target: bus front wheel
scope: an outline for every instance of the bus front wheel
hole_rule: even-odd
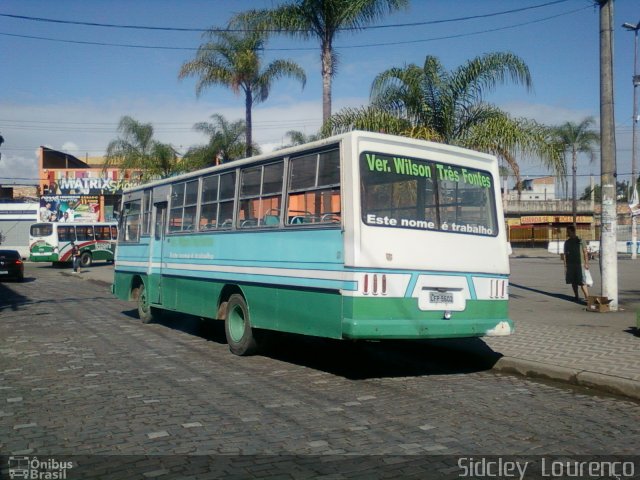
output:
[[[154,308],[149,305],[148,296],[146,292],[145,285],[141,284],[138,288],[137,298],[138,312],[139,317],[143,324],[149,323],[153,322],[156,316]]]
[[[235,355],[246,356],[254,354],[257,350],[257,344],[250,322],[250,317],[248,308],[245,300],[243,296],[239,294],[233,294],[229,299],[227,304],[225,320],[225,332],[230,351]]]

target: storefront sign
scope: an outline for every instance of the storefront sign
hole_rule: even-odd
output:
[[[538,216],[522,216],[520,220],[522,224],[533,224],[556,223],[573,223],[573,215],[540,215]],[[576,223],[593,223],[593,217],[591,216],[576,216]]]
[[[120,171],[116,169],[104,169],[60,170],[53,169],[45,171],[47,180],[44,186],[49,195],[110,195],[121,194],[124,189],[138,185],[139,182],[123,177]]]

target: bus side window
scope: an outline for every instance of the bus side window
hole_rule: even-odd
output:
[[[108,226],[100,226],[96,227],[96,240],[110,240],[111,236],[110,231],[110,227]]]
[[[129,241],[133,242],[137,242],[139,238],[139,224],[130,224],[126,226],[126,240]]]
[[[287,202],[287,225],[296,225],[341,224],[340,166],[338,149],[316,154],[307,155],[291,159],[289,171],[289,192]]]
[[[118,237],[118,230],[116,226],[111,226],[111,239],[116,240]]]
[[[59,241],[64,242],[70,242],[76,240],[75,235],[75,229],[73,226],[59,225],[58,228],[58,235]]]
[[[76,226],[76,230],[77,240],[80,241],[89,241],[94,240],[94,234],[93,227],[87,226]]]
[[[140,211],[140,206],[141,200],[134,200],[125,203],[123,207],[123,214],[121,218],[122,229],[120,231],[121,238],[120,241],[127,242],[138,242],[139,240],[141,216]]]
[[[281,209],[281,199],[284,165],[283,160],[274,163],[257,167],[251,167],[241,170],[241,176],[238,214],[238,228],[265,227],[276,227],[280,225]]]

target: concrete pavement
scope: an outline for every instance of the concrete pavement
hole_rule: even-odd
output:
[[[559,257],[543,250],[521,251],[516,250],[511,261],[511,317],[516,321],[516,334],[510,337],[484,339],[489,347],[503,355],[494,366],[496,370],[517,372],[529,376],[538,376],[604,390],[640,400],[640,331],[636,322],[640,311],[640,261],[631,261],[630,256],[620,255],[618,265],[619,312],[597,313],[587,311],[585,305],[575,303],[570,285],[565,285],[563,265]],[[601,277],[597,260],[592,262],[591,270],[595,283],[589,294],[601,295]]]
[[[620,308],[618,312],[598,313],[586,311],[586,305],[574,303],[571,286],[564,283],[563,263],[558,256],[541,249],[515,249],[511,259],[510,300],[510,315],[516,325],[516,333],[507,337],[483,338],[481,343],[474,339],[458,339],[431,341],[434,345],[460,350],[479,357],[497,371],[520,374],[525,376],[549,379],[592,388],[626,396],[640,400],[640,330],[637,323],[640,310],[640,260],[632,261],[629,256],[620,255],[618,265],[618,284]],[[98,264],[80,272],[76,277],[108,285],[112,282],[113,269],[112,265]],[[597,260],[592,262],[591,270],[595,283],[590,294],[601,295],[601,278]],[[71,275],[70,269],[60,271],[65,275]]]

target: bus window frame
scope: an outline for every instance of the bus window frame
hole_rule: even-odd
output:
[[[29,232],[30,236],[35,237],[49,237],[53,235],[54,233],[54,224],[52,223],[42,222],[38,222],[36,223],[31,225],[29,229]],[[47,228],[48,226],[49,232],[43,235],[39,229],[37,235],[33,235],[33,229],[36,228],[40,229]]]
[[[122,207],[121,222],[122,227],[118,229],[118,242],[130,244],[135,244],[140,242],[141,235],[142,207],[142,197],[133,197],[123,201]],[[130,233],[130,226],[133,226],[128,221],[134,217],[137,217],[136,230],[136,234],[134,239],[131,238]],[[127,209],[127,207],[138,202],[138,213],[131,214],[131,208]]]
[[[141,228],[141,232],[140,237],[145,236],[149,236],[151,231],[151,221],[153,205],[153,188],[148,188],[143,190],[142,194],[141,213],[142,217]]]
[[[60,225],[57,225],[56,229],[56,233],[58,241],[58,243],[63,242],[76,242],[77,240],[76,230],[76,226],[71,224],[64,224]],[[62,239],[60,235],[60,231],[68,231],[73,232],[73,237],[69,238]]]
[[[235,225],[235,230],[243,230],[268,229],[281,228],[283,217],[282,213],[283,211],[282,207],[284,203],[286,171],[285,164],[286,159],[282,157],[262,163],[247,166],[243,168],[239,169],[236,198],[235,211],[236,220]],[[265,181],[265,170],[270,167],[274,167],[278,165],[281,169],[280,184],[279,191],[274,191],[270,190],[265,192]],[[242,183],[245,172],[259,169],[259,174],[258,191],[242,194]],[[256,217],[240,219],[240,213],[244,206],[243,202],[250,206],[252,202],[257,202],[258,208]],[[278,200],[278,207],[274,208],[268,208],[264,207],[265,198],[269,201],[276,199]],[[266,224],[273,221],[273,217],[277,217],[277,223]]]
[[[203,176],[199,176],[186,179],[170,184],[170,201],[168,207],[167,231],[168,235],[191,233],[199,230],[200,203],[202,183]],[[180,219],[180,229],[171,229],[173,219],[179,217],[173,217],[173,212],[178,210],[179,208],[181,212]],[[188,186],[195,183],[195,203],[187,203]],[[185,209],[195,208],[189,228],[185,228]],[[176,205],[178,196],[174,194],[174,188],[178,186],[182,186],[182,199],[180,204]]]
[[[343,188],[341,174],[341,150],[339,145],[333,145],[328,148],[307,152],[288,158],[288,169],[286,183],[286,198],[285,209],[287,217],[284,223],[285,228],[342,228]],[[340,211],[336,212],[330,211],[318,213],[300,210],[291,210],[291,197],[297,195],[307,196],[307,194],[320,195],[317,200],[321,202],[323,193],[329,193],[331,198],[336,191],[339,199]],[[309,186],[297,188],[291,188],[293,168],[292,164],[297,159],[307,158],[311,156],[315,157],[313,186]],[[328,154],[337,152],[338,176],[337,183],[325,184],[319,184],[321,173],[321,160],[323,154]],[[291,212],[297,212],[301,215],[290,215]]]

